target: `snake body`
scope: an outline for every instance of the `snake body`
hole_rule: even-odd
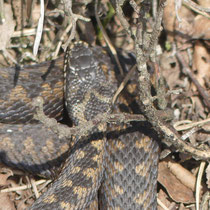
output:
[[[18,123],[29,123],[33,122],[34,107],[32,105],[32,99],[38,96],[44,97],[43,98],[46,103],[44,105],[45,114],[54,118],[60,118],[63,108],[63,71],[62,69],[63,61],[62,57],[55,62],[53,60],[50,64],[45,62],[41,64],[27,67],[27,66],[22,69],[10,68],[1,68],[0,75],[0,83],[1,87],[0,96],[0,122],[3,123],[15,124]]]
[[[156,186],[158,154],[158,145],[154,137],[155,136],[148,127],[138,123],[128,125],[116,126],[111,126],[107,132],[107,125],[99,126],[90,131],[88,138],[82,138],[76,137],[69,149],[66,138],[62,141],[51,138],[52,145],[63,143],[65,147],[57,146],[59,153],[52,150],[48,157],[44,157],[42,147],[37,149],[27,148],[35,151],[30,157],[23,153],[19,156],[24,156],[24,160],[28,158],[34,164],[33,157],[39,151],[39,157],[56,160],[68,150],[67,157],[64,162],[59,176],[44,194],[32,205],[31,209],[105,209],[156,209]],[[66,106],[70,116],[75,126],[93,119],[97,114],[104,113],[110,113],[112,109],[111,105],[111,101],[117,86],[112,74],[107,74],[108,71],[106,63],[107,58],[99,47],[90,48],[86,44],[76,43],[69,51],[67,55],[65,72],[64,77]],[[0,134],[4,135],[4,145],[6,144],[8,148],[4,147],[0,145],[1,153],[7,154],[12,142],[12,137],[2,131]],[[5,111],[1,108],[0,115],[1,122],[8,122],[12,119],[11,115],[5,115]],[[51,176],[51,170],[48,163],[41,174]],[[44,143],[45,148],[49,148],[49,139],[40,137]],[[10,165],[17,165],[17,160],[15,164],[11,155]],[[23,169],[30,161],[26,165],[22,164],[19,168]],[[28,171],[34,171],[29,166]],[[41,90],[39,95],[44,95]],[[59,76],[62,84],[62,76]],[[31,117],[28,121],[33,122]],[[46,166],[42,161],[40,164]],[[19,141],[19,145],[24,144]],[[10,104],[7,102],[6,107]],[[33,113],[33,109],[29,114]],[[33,136],[31,140],[33,144]],[[39,165],[37,161],[35,165]],[[39,126],[39,124],[33,124]]]

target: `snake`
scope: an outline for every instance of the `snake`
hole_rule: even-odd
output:
[[[63,58],[53,61],[33,66],[27,66],[19,70],[12,68],[4,68],[0,70],[0,156],[1,162],[12,167],[20,169],[26,172],[55,179],[49,187],[33,204],[29,209],[132,209],[157,209],[156,197],[158,154],[159,149],[157,136],[150,127],[148,122],[135,122],[128,124],[122,124],[110,125],[105,123],[95,127],[89,131],[88,136],[82,137],[75,135],[74,139],[68,138],[60,139],[53,131],[33,118],[35,110],[32,104],[32,99],[38,96],[43,97],[45,114],[59,120],[64,112],[64,105],[74,126],[86,123],[101,113],[105,114],[118,113],[124,105],[112,105],[112,99],[118,85],[116,72],[108,55],[103,48],[97,46],[91,47],[85,43],[77,42],[68,49],[63,62]]]

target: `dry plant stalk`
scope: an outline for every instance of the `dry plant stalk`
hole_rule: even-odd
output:
[[[146,15],[151,7],[151,3],[147,1],[143,1],[141,4],[141,8],[136,9],[138,5],[135,5],[134,11],[139,11],[138,16],[138,20],[136,26],[136,33],[133,33],[130,28],[129,24],[122,13],[123,13],[122,8],[124,1],[117,1],[115,6],[117,14],[122,25],[128,34],[133,38],[135,45],[135,49],[138,71],[139,98],[141,105],[141,110],[148,121],[152,124],[154,128],[160,136],[164,136],[167,142],[171,143],[181,152],[189,153],[191,155],[199,159],[210,159],[210,151],[202,151],[192,147],[187,144],[181,140],[177,133],[173,130],[171,126],[166,124],[162,119],[158,111],[153,104],[153,98],[151,94],[151,87],[150,78],[149,74],[147,70],[147,62],[150,56],[153,56],[153,52],[155,52],[158,37],[162,28],[161,23],[163,14],[163,10],[166,2],[166,0],[160,0],[159,7],[157,12],[156,21],[153,27],[153,30],[151,35],[145,31],[146,27],[147,20]],[[131,6],[134,5],[132,0]]]

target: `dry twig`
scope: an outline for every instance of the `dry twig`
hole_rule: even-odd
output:
[[[197,179],[196,184],[196,210],[197,210],[201,209],[199,207],[200,199],[201,183],[202,177],[204,170],[205,164],[206,164],[203,160],[200,165]]]
[[[130,37],[134,38],[135,45],[136,57],[139,74],[139,98],[141,105],[141,109],[143,113],[146,118],[153,126],[153,127],[160,136],[164,135],[166,142],[172,143],[180,152],[184,152],[189,153],[195,157],[202,159],[210,159],[210,151],[202,151],[194,148],[190,146],[181,140],[179,136],[172,130],[170,126],[165,124],[160,117],[156,109],[153,104],[153,98],[151,95],[151,87],[149,74],[147,70],[147,61],[152,52],[156,50],[155,49],[158,37],[161,30],[161,24],[163,12],[164,7],[166,0],[159,1],[160,2],[156,20],[151,37],[146,31],[146,23],[147,19],[145,18],[150,6],[148,2],[142,2],[138,20],[136,27],[137,29],[136,35]],[[132,35],[129,25],[126,24],[129,23],[125,20],[124,15],[121,14],[122,10],[121,5],[117,0],[116,7],[118,10],[117,14],[121,22],[128,34]]]
[[[100,29],[107,44],[114,57],[115,60],[120,71],[121,76],[122,75],[124,74],[123,71],[123,70],[118,57],[117,52],[108,36],[99,18],[98,13],[98,0],[96,0],[95,3],[95,15],[97,23]]]
[[[190,70],[183,57],[178,51],[177,54],[176,54],[179,61],[183,67],[183,72],[188,75],[194,84],[197,88],[201,96],[203,97],[205,105],[210,109],[210,97],[206,90],[203,88],[194,76],[191,70]]]
[[[69,128],[68,126],[58,123],[55,119],[51,118],[49,118],[44,114],[43,109],[43,101],[42,97],[37,97],[33,102],[34,107],[35,105],[36,111],[36,115],[33,117],[38,120],[48,127],[49,127],[53,130],[52,131],[59,135],[59,138],[71,138],[69,137],[74,136],[83,137],[88,136],[88,131],[92,130],[95,126],[99,126],[99,124],[106,123],[123,123],[128,123],[132,121],[145,121],[145,117],[139,114],[105,114],[97,115],[94,119],[75,127]]]
[[[194,11],[210,19],[210,15],[207,13],[210,13],[210,8],[205,8],[201,6],[190,0],[184,0],[183,3],[185,5]]]

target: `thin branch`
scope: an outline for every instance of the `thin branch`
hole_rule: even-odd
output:
[[[178,51],[176,55],[179,61],[183,67],[183,72],[189,76],[189,77],[192,81],[196,87],[201,96],[203,97],[205,105],[210,109],[210,97],[208,93],[200,84],[194,76],[192,72],[189,68],[185,60],[184,59],[184,58]]]
[[[114,5],[116,12],[120,22],[130,37],[134,36],[133,35],[129,24],[124,15],[123,11],[121,7],[123,6],[124,1],[116,1],[116,5]]]
[[[202,7],[194,2],[190,0],[184,0],[183,3],[185,5],[194,11],[208,18],[209,19],[210,19],[210,15],[207,13],[210,13],[210,8],[206,8]]]
[[[6,193],[16,191],[25,190],[31,188],[32,188],[32,184],[29,184],[25,185],[16,187],[12,187],[0,190],[0,193]],[[35,183],[37,186],[47,182],[48,183],[52,182],[50,181],[52,180],[38,180],[40,181],[36,181]]]
[[[166,0],[162,0],[159,6],[159,8],[156,19],[153,29],[152,34],[150,41],[150,42],[147,52],[147,56],[150,56],[153,50],[157,48],[156,47],[159,35],[162,29],[161,24],[162,20],[163,12],[166,2]]]
[[[43,30],[44,18],[44,0],[40,0],[40,17],[38,22],[37,33],[36,31],[36,36],[33,49],[33,55],[36,56],[38,52],[39,45],[41,40]]]
[[[117,99],[117,98],[126,85],[129,80],[136,69],[137,65],[135,64],[129,71],[123,80],[115,93],[115,95],[113,97],[112,104],[116,104],[115,103]]]
[[[139,114],[111,114],[102,114],[98,115],[93,119],[78,126],[69,128],[68,126],[58,123],[55,119],[51,118],[49,118],[44,114],[43,107],[43,99],[42,97],[38,97],[34,99],[33,104],[36,110],[36,114],[35,114],[34,118],[38,120],[48,127],[49,127],[57,134],[58,134],[59,138],[69,138],[72,136],[84,137],[89,135],[89,131],[90,131],[95,127],[101,125],[99,124],[108,123],[128,123],[132,121],[145,121],[145,117]]]
[[[97,126],[97,127],[102,123],[128,123],[132,121],[145,121],[145,117],[141,115],[127,114],[102,114],[98,115],[93,119],[87,122],[75,127],[70,128],[64,125],[59,124],[55,119],[49,118],[44,114],[43,109],[43,100],[41,97],[37,97],[33,102],[34,107],[35,105],[36,112],[35,119],[39,120],[41,122],[48,127],[49,127],[53,130],[52,131],[58,134],[59,138],[69,138],[72,136],[76,136],[80,138],[72,138],[78,140],[82,137],[87,137],[92,129]],[[210,159],[210,151],[204,151],[198,150],[188,145],[177,137],[172,130],[159,121],[158,121],[160,129],[162,130],[165,135],[167,140],[168,140],[174,144],[180,151],[189,153],[194,156],[201,159]],[[73,142],[74,144],[77,142]]]
[[[77,14],[74,14],[72,10],[72,0],[63,0],[65,7],[65,9],[69,15],[69,16],[71,19],[71,21],[70,21],[72,25],[72,27],[70,35],[63,48],[65,52],[67,48],[72,40],[73,39],[74,39],[76,32],[76,24],[77,20],[82,20],[88,22],[90,21],[90,19]]]
[[[181,152],[188,153],[197,158],[206,159],[210,159],[210,150],[205,151],[199,150],[190,146],[186,143],[181,140],[181,139],[170,126],[165,124],[162,120],[158,112],[153,104],[153,98],[151,95],[151,91],[150,76],[148,72],[146,63],[147,61],[147,57],[144,53],[144,49],[147,45],[147,41],[149,34],[144,30],[144,26],[146,23],[145,15],[149,6],[143,2],[142,5],[140,15],[138,19],[137,28],[137,34],[135,38],[134,37],[135,45],[136,57],[139,74],[139,101],[141,105],[141,110],[146,118],[153,126],[157,133],[162,137],[164,133],[165,141],[171,143]],[[150,44],[150,48],[148,52],[152,52],[156,44],[157,37],[159,34],[160,29],[157,28],[161,26],[160,24],[162,20],[163,7],[164,7],[166,0],[162,0],[158,11],[157,18],[158,27],[156,26],[151,37]],[[128,30],[128,27],[124,29]]]
[[[98,13],[98,0],[96,0],[95,3],[95,15],[97,23],[100,29],[107,44],[114,57],[115,60],[120,71],[120,74],[123,76],[124,75],[123,70],[118,57],[117,52],[113,45],[112,44],[110,39],[109,38],[109,37],[106,32],[99,18]]]
[[[210,123],[210,118],[207,118],[207,119],[196,122],[193,122],[189,120],[185,120],[176,122],[173,126],[174,126],[177,131],[181,131],[190,129],[194,127],[202,127],[204,124],[209,123]]]
[[[201,209],[199,207],[200,200],[201,188],[201,182],[204,171],[204,168],[206,163],[203,161],[202,161],[200,165],[198,174],[196,182],[196,210],[197,210]]]

